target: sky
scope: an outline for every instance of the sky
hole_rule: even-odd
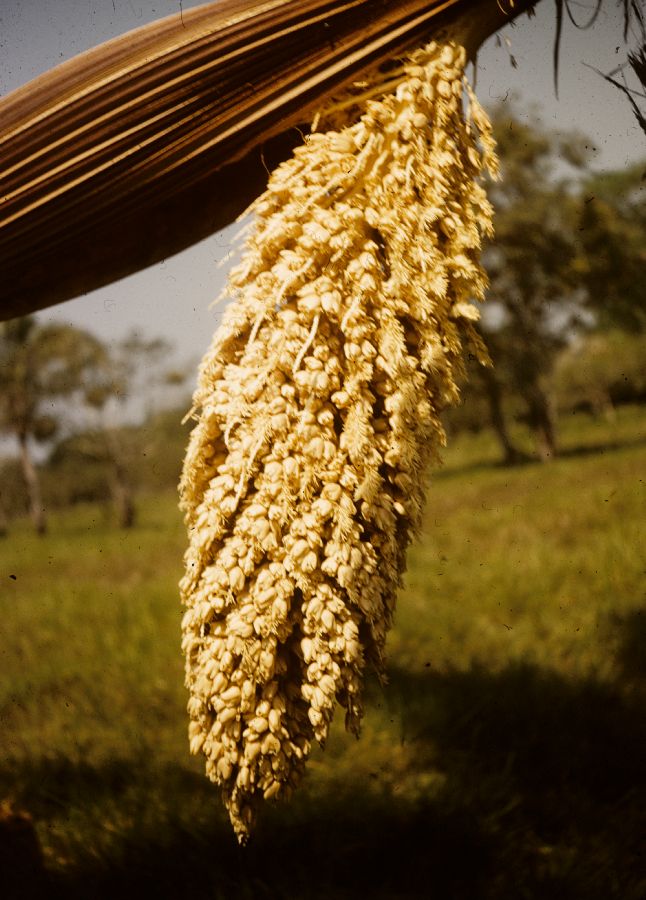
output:
[[[622,94],[584,64],[608,72],[625,59],[621,14],[616,0],[605,0],[597,24],[590,30],[578,31],[566,20],[561,44],[558,100],[554,92],[552,58],[556,20],[554,0],[542,0],[533,19],[524,16],[487,41],[478,54],[476,91],[485,108],[510,98],[510,89],[519,95],[514,109],[519,118],[535,123],[538,114],[546,126],[558,129],[575,129],[587,134],[598,151],[596,168],[617,168],[646,157],[646,140]],[[232,238],[241,226],[234,225],[162,263],[113,284],[39,314],[40,321],[63,321],[91,331],[110,344],[136,329],[148,338],[163,337],[174,346],[173,364],[193,364],[204,354],[222,311],[210,307],[226,280],[227,265],[217,266],[230,254]],[[5,94],[72,56],[150,21],[181,11],[178,0],[37,0],[0,0],[0,96]],[[591,4],[572,0],[571,11],[584,22],[589,16]],[[200,3],[183,0],[184,10]],[[511,66],[512,53],[518,68]]]

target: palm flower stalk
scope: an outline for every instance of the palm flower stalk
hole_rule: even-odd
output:
[[[232,299],[202,364],[192,412],[197,422],[190,439],[179,491],[190,538],[181,590],[186,609],[183,626],[191,751],[205,754],[207,775],[220,786],[238,839],[247,838],[260,800],[289,796],[301,778],[313,741],[324,744],[337,702],[346,710],[346,727],[358,735],[362,714],[362,679],[367,664],[384,674],[384,647],[405,565],[406,548],[420,523],[426,472],[446,441],[439,413],[457,400],[465,336],[485,356],[473,327],[487,281],[478,259],[482,236],[491,232],[491,209],[480,181],[484,169],[497,170],[490,125],[463,77],[466,55],[462,47],[431,43],[362,92],[322,112],[317,130],[272,174],[266,191],[250,208],[256,216],[241,263],[230,275],[227,292]]]

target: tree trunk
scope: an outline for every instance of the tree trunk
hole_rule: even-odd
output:
[[[113,470],[111,484],[111,490],[119,527],[126,529],[133,527],[136,519],[136,510],[134,502],[132,487],[125,468],[116,458],[113,462]]]
[[[481,367],[480,374],[486,390],[491,420],[491,425],[503,451],[503,460],[506,465],[516,464],[526,459],[525,455],[515,447],[508,431],[502,400],[502,389],[493,369],[489,367]]]
[[[557,454],[556,419],[553,401],[547,392],[538,384],[533,384],[525,397],[528,406],[529,422],[530,426],[534,432],[538,456],[541,462],[546,462],[554,458]]]
[[[39,475],[32,461],[28,445],[28,439],[26,434],[20,434],[18,438],[20,447],[20,457],[23,475],[27,491],[30,515],[37,534],[44,535],[47,531],[47,523],[42,500]]]

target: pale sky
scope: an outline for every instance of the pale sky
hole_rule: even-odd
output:
[[[590,31],[578,31],[566,20],[562,39],[558,101],[554,95],[552,61],[556,9],[552,0],[542,0],[533,19],[523,17],[484,45],[479,55],[476,90],[483,105],[491,106],[514,90],[519,94],[517,113],[528,121],[534,121],[538,104],[544,124],[559,129],[575,128],[587,134],[599,151],[597,168],[616,168],[646,157],[646,138],[638,126],[623,95],[583,64],[587,62],[607,72],[625,58],[621,16],[615,0],[605,0],[598,22]],[[218,311],[208,307],[221,290],[227,267],[217,268],[239,226],[233,226],[154,267],[40,314],[42,320],[66,321],[92,331],[106,341],[114,341],[136,328],[150,338],[162,336],[174,343],[177,361],[198,360],[207,347],[218,320]],[[77,53],[158,18],[180,11],[179,0],[39,0],[0,0],[0,94],[5,94]],[[584,21],[589,16],[589,3],[571,2],[571,10]],[[200,4],[184,0],[184,10]],[[519,65],[515,70],[510,63],[511,52]]]

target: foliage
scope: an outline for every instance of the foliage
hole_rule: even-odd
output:
[[[268,812],[253,843],[240,854],[222,813],[217,792],[188,753],[176,586],[184,537],[174,494],[150,496],[142,504],[140,523],[129,533],[113,529],[92,505],[64,514],[43,543],[21,529],[0,548],[3,595],[3,663],[0,675],[0,706],[3,718],[0,792],[32,815],[50,875],[43,896],[81,897],[310,898],[396,897],[511,898],[567,897],[578,900],[639,900],[646,886],[643,845],[646,786],[643,769],[645,672],[642,531],[644,450],[644,410],[621,409],[613,426],[577,414],[563,426],[562,456],[546,471],[531,465],[505,471],[495,466],[496,448],[481,435],[456,442],[431,488],[422,539],[413,549],[390,646],[389,686],[370,686],[363,736],[358,743],[334,728],[325,754],[316,754],[301,796]],[[22,888],[27,891],[33,872],[22,870]]]
[[[617,327],[629,330],[646,331],[646,295],[643,286],[646,263],[646,161],[623,170],[598,174],[588,179],[583,186],[579,229],[580,250],[574,267],[587,294],[587,305],[595,312],[598,327]]]

